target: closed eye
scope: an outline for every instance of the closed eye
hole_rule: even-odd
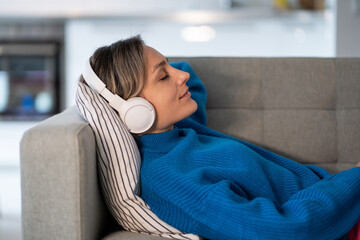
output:
[[[167,74],[159,80],[163,81],[161,80],[165,80],[170,76]]]

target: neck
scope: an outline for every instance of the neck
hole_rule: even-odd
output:
[[[174,125],[171,125],[171,126],[161,129],[157,129],[153,127],[151,128],[147,131],[143,133],[138,134],[137,136],[139,136],[139,137],[146,134],[151,134],[160,133],[172,130],[173,128],[174,130]]]

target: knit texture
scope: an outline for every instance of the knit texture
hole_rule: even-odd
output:
[[[142,156],[141,179],[141,196],[155,213],[164,221],[182,231],[195,234],[210,239],[338,239],[344,236],[360,218],[360,168],[355,168],[333,175],[318,167],[302,165],[249,143],[223,134],[206,127],[205,105],[206,101],[206,92],[200,80],[187,63],[178,63],[175,67],[190,72],[191,77],[188,83],[193,98],[198,103],[199,109],[195,114],[177,124],[173,130],[164,133],[143,135],[137,141]]]

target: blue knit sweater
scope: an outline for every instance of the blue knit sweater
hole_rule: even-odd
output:
[[[182,62],[171,65],[190,73],[191,77],[188,83],[193,98],[198,104],[198,111],[188,118],[178,123],[173,130],[158,134],[146,134],[137,139],[142,157],[141,178],[141,196],[147,203],[155,214],[166,222],[182,231],[195,234],[210,239],[263,239],[338,239],[345,235],[360,218],[360,168],[355,168],[333,175],[318,167],[302,165],[266,150],[243,141],[223,134],[206,127],[206,117],[205,113],[206,93],[202,83],[188,64]]]

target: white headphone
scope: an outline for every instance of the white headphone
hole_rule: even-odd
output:
[[[82,75],[85,80],[89,86],[105,98],[114,109],[118,112],[120,117],[123,122],[132,133],[141,133],[145,132],[150,129],[154,122],[155,118],[155,111],[152,105],[145,99],[140,97],[136,97],[129,99],[126,101],[116,94],[114,94],[108,90],[103,82],[96,74],[92,68],[90,64],[90,58],[85,65],[85,70]]]

